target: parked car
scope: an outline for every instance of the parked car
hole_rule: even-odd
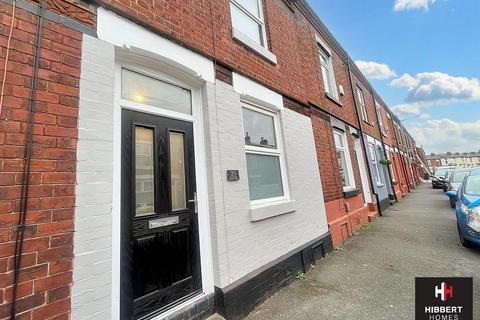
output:
[[[463,246],[470,247],[475,245],[480,246],[480,170],[475,170],[468,173],[458,191],[448,191],[447,195],[455,200],[456,200],[456,208],[457,226],[460,240]]]
[[[432,183],[432,188],[436,189],[439,188],[443,188],[446,182],[445,178],[448,172],[454,170],[455,168],[456,167],[449,166],[447,167],[438,167],[435,172],[431,177]]]
[[[446,182],[444,190],[445,192],[449,191],[453,191],[457,192],[462,183],[464,179],[472,169],[470,168],[468,169],[457,169],[455,170],[449,175],[447,183]],[[451,197],[450,198],[450,204],[452,208],[455,208],[455,199]]]

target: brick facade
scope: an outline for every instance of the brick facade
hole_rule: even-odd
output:
[[[77,127],[79,84],[82,33],[44,19],[38,74],[35,109],[32,128],[33,151],[30,166],[30,181],[25,233],[17,293],[16,312],[19,319],[45,319],[56,316],[60,319],[69,319],[73,261],[73,224],[75,200]],[[12,298],[13,267],[15,242],[20,209],[27,127],[27,123],[37,17],[17,7],[16,10],[5,88],[5,95],[0,116],[0,307],[0,320],[9,317]],[[1,2],[0,7],[1,16],[0,55],[2,61],[0,70],[3,75],[7,38],[10,30],[12,6]]]
[[[419,181],[419,165],[416,161],[415,141],[409,136],[396,118],[390,123],[385,114],[390,112],[383,102],[381,114],[384,122],[390,128],[386,137],[382,137],[376,118],[373,90],[336,41],[311,14],[307,5],[302,0],[295,4],[280,0],[263,0],[269,51],[276,55],[277,63],[273,64],[232,37],[229,1],[197,0],[167,1],[139,1],[108,0],[97,2],[163,37],[190,49],[233,71],[248,77],[282,95],[287,108],[310,118],[322,186],[311,190],[322,190],[330,229],[335,245],[340,245],[345,238],[375,215],[374,204],[364,204],[361,178],[349,128],[362,129],[364,133],[394,148],[392,169],[399,180],[394,192],[402,196]],[[82,55],[82,33],[56,21],[45,19],[42,34],[35,107],[33,121],[33,148],[25,235],[16,302],[18,319],[69,319],[75,306],[71,306],[75,207],[81,211],[76,192],[77,172],[81,159],[77,159],[78,117]],[[29,102],[37,18],[34,14],[17,7],[8,63],[4,97],[0,118],[0,320],[9,317],[12,299],[13,259],[20,207]],[[331,119],[337,119],[345,124],[357,194],[348,198],[343,191],[333,137]],[[48,11],[69,18],[79,25],[95,29],[96,22],[95,6],[59,1],[47,1]],[[336,85],[344,88],[338,102],[326,96],[322,78],[316,36],[331,49]],[[0,1],[0,73],[4,70],[7,44],[11,21],[12,6]],[[358,123],[355,102],[357,85],[363,90],[369,122]],[[235,276],[243,275],[240,267],[244,261],[236,261],[237,268]],[[298,172],[307,175],[298,165],[301,159],[295,164],[289,164]],[[353,92],[350,84],[350,73],[354,84]],[[311,222],[305,220],[305,229]],[[259,263],[258,258],[252,264]]]

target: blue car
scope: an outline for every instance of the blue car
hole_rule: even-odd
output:
[[[480,170],[473,170],[464,179],[462,185],[458,190],[458,192],[450,191],[446,193],[448,196],[457,200],[456,205],[456,212],[458,232],[462,245],[466,247],[471,247],[475,245],[480,246]]]

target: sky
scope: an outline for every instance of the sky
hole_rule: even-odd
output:
[[[396,113],[416,141],[418,146],[423,146],[427,154],[443,152],[471,152],[480,150],[480,0],[308,0],[321,19],[359,67],[392,111]]]

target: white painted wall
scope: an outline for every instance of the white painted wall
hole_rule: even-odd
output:
[[[256,270],[286,253],[320,236],[328,231],[322,191],[311,123],[309,118],[287,109],[280,111],[281,124],[285,150],[287,171],[291,195],[296,211],[256,222],[251,222],[247,170],[244,143],[240,96],[230,85],[217,81],[215,86],[207,86],[206,101],[204,106],[205,132],[207,147],[207,164],[211,226],[213,243],[215,279],[215,284],[220,287],[225,287],[251,272]],[[240,180],[235,182],[227,182],[226,177],[226,169],[236,169],[240,171]],[[269,107],[275,103],[267,102],[264,106]],[[260,100],[256,96],[255,103]]]
[[[109,319],[111,312],[112,260],[112,223],[113,153],[113,111],[114,47],[104,42],[84,34],[83,42],[80,87],[79,116],[79,133],[77,151],[77,174],[74,249],[74,262],[72,296],[72,319]]]

